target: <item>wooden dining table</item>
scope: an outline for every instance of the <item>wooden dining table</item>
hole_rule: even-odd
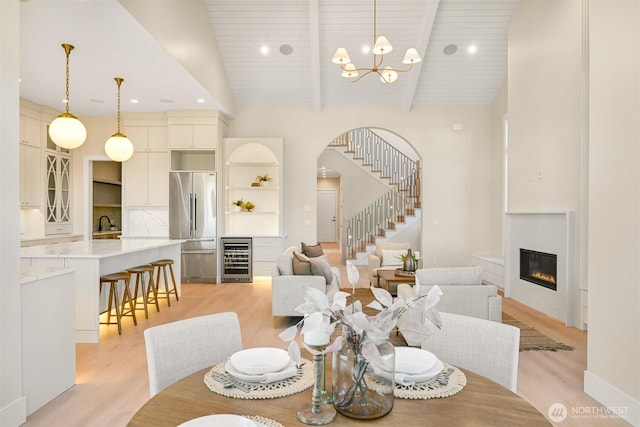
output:
[[[550,422],[530,404],[516,394],[488,379],[467,370],[462,370],[467,377],[467,384],[461,391],[450,397],[426,399],[394,399],[394,406],[390,413],[381,418],[370,420],[362,420],[352,419],[339,414],[331,424],[336,426],[375,425],[412,427],[417,426],[551,426]],[[255,400],[226,397],[213,392],[204,384],[204,375],[210,369],[205,369],[189,376],[162,390],[141,407],[128,423],[129,427],[146,426],[175,426],[192,419],[211,414],[232,414],[263,417],[280,423],[284,426],[304,426],[297,418],[297,411],[302,405],[311,402],[312,387],[300,393],[278,398]]]

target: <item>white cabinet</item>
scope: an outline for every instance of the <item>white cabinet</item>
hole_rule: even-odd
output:
[[[281,236],[283,228],[283,191],[282,168],[283,140],[279,138],[226,138],[225,143],[225,224],[226,234],[230,236],[248,235],[253,237],[260,236]],[[254,206],[251,210],[243,209],[238,211],[232,206],[232,202],[242,199],[243,203],[251,202]],[[256,184],[258,176],[268,175],[270,180],[261,186]]]
[[[218,148],[218,141],[226,132],[226,124],[221,114],[217,111],[213,110],[207,111],[175,111],[167,113],[169,134],[169,149],[195,149],[214,150]]]
[[[125,134],[131,141],[134,146],[134,151],[159,151],[166,152],[168,149],[168,130],[166,126],[126,126],[123,131]]]
[[[200,149],[213,149],[217,148],[218,136],[218,130],[217,125],[171,125],[169,128],[169,144],[172,149],[178,148],[179,149],[189,148]]]
[[[252,260],[253,276],[271,276],[271,270],[276,265],[278,257],[282,254],[283,250],[284,237],[253,237]]]
[[[169,189],[169,154],[166,152],[134,152],[133,156],[123,166],[124,202],[126,208],[137,207],[168,207]]]
[[[20,117],[20,143],[35,147],[41,147],[41,123],[39,117],[39,113],[25,108],[21,108]]]
[[[76,372],[75,316],[76,309],[75,300],[75,274],[73,270],[42,267],[38,269],[23,269],[22,274],[21,294],[22,382],[23,393],[26,397],[27,415],[31,414],[75,384]]]
[[[42,188],[42,183],[41,176],[42,171],[41,166],[41,148],[21,143],[20,146],[20,199],[21,207],[30,208],[37,208],[41,206]]]
[[[125,119],[124,132],[134,145],[134,152],[131,158],[123,164],[122,179],[124,203],[124,208],[168,207],[168,183],[169,163],[167,118],[162,114],[128,114]]]
[[[68,155],[47,151],[46,156],[46,180],[47,184],[46,195],[45,222],[45,235],[72,233],[71,215],[71,178],[72,174],[71,167],[72,166],[71,159]]]

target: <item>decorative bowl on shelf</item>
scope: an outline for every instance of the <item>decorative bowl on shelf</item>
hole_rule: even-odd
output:
[[[255,205],[253,203],[249,202],[245,202],[243,206],[246,211],[251,212],[255,207]]]

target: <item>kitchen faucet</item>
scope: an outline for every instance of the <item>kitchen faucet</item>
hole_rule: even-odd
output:
[[[103,230],[102,223],[102,219],[105,218],[106,218],[109,224],[109,226],[111,226],[111,222],[109,217],[105,215],[102,215],[99,219],[99,226],[98,231],[102,231]]]

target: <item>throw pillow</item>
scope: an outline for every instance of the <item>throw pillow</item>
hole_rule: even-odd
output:
[[[311,258],[322,256],[324,253],[322,248],[320,244],[318,243],[315,245],[308,245],[303,242],[301,242],[302,253],[308,257]]]
[[[293,275],[294,273],[292,259],[293,258],[287,255],[282,255],[278,257],[277,264],[278,269],[281,275]]]
[[[318,257],[314,258],[310,258],[310,262],[314,265],[318,267],[322,274],[325,278],[327,285],[331,284],[333,280],[333,271],[331,267],[327,261],[322,257]]]
[[[402,256],[405,256],[407,252],[407,249],[382,249],[382,261],[381,266],[402,266],[403,262],[402,260]]]
[[[312,260],[304,255],[296,252],[294,252],[292,261],[294,273],[296,275],[306,275],[325,276],[319,266],[312,262]]]
[[[311,275],[311,263],[308,258],[306,259],[296,252],[293,253],[292,263],[293,271],[295,275]]]

